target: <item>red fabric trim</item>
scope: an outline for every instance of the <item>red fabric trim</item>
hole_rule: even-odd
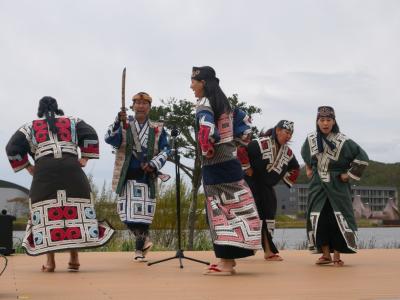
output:
[[[290,174],[288,178],[290,181],[294,183],[297,179],[297,176],[298,178],[300,172],[299,169],[295,169],[293,170],[288,174]]]
[[[209,137],[211,129],[210,127],[203,125],[201,125],[198,134],[198,141],[202,151],[203,155],[206,155],[212,148],[213,150],[213,144],[210,142]]]
[[[99,154],[99,145],[97,144],[90,144],[86,147],[80,147],[82,154],[84,153],[93,154]]]
[[[247,148],[244,146],[239,146],[237,150],[237,155],[238,159],[241,163],[242,165],[246,165],[250,163],[249,159],[248,154]]]
[[[268,149],[268,144],[267,140],[262,140],[261,143],[262,150],[264,150]]]
[[[9,160],[10,163],[13,169],[16,169],[25,164],[28,162],[28,156],[26,153],[22,158],[21,160],[16,160],[18,159],[13,160]]]

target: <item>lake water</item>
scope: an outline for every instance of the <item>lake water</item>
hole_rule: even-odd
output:
[[[358,234],[359,240],[359,248],[400,248],[400,227],[379,227],[377,228],[359,228]],[[305,249],[306,245],[306,233],[305,229],[294,229],[291,228],[287,229],[275,229],[274,240],[279,249]],[[22,239],[24,235],[24,231],[14,231],[14,243],[19,243]],[[125,235],[123,232],[121,236],[125,236],[129,239],[127,231]]]
[[[359,244],[359,248],[400,248],[400,227],[380,227],[378,228],[359,228],[358,234]],[[295,249],[304,248],[306,244],[306,229],[275,229],[274,240],[279,248],[291,249]]]

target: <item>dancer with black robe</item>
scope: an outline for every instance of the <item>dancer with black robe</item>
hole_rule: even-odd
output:
[[[25,236],[22,245],[29,255],[47,254],[47,263],[41,267],[43,272],[54,272],[56,266],[54,251],[69,250],[70,254],[68,269],[72,271],[79,271],[78,249],[102,246],[110,239],[114,231],[106,222],[99,222],[96,218],[96,214],[90,188],[89,182],[82,168],[86,166],[88,159],[99,159],[99,144],[97,135],[94,129],[80,118],[63,115],[63,111],[59,109],[56,99],[49,97],[44,97],[40,100],[37,114],[38,118],[22,126],[11,138],[6,147],[7,155],[12,167],[15,172],[26,169],[33,177],[29,195],[30,214]],[[34,166],[30,162],[27,156],[31,156],[34,161]]]
[[[287,120],[282,120],[273,128],[269,129],[266,133],[262,133],[261,137],[250,142],[247,149],[252,172],[246,171],[246,179],[254,195],[260,218],[262,222],[262,243],[264,251],[264,258],[268,261],[280,261],[284,259],[278,254],[279,252],[272,239],[275,228],[275,219],[277,207],[277,200],[274,186],[282,180],[289,188],[294,184],[299,173],[299,165],[296,158],[288,144],[292,137],[294,129],[294,123]]]

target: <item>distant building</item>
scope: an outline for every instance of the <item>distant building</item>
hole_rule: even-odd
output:
[[[308,190],[309,184],[295,184],[290,190],[285,184],[280,184],[276,186],[275,185],[275,189],[277,197],[277,214],[291,215],[295,215],[299,213],[305,212],[307,209],[308,194]]]
[[[356,186],[352,186],[352,196],[360,195],[361,200],[364,204],[368,205],[372,212],[376,212],[383,211],[386,206],[389,198],[398,199],[398,193],[396,188],[390,187],[382,187]]]
[[[296,215],[299,211],[299,205],[298,200],[299,202],[298,193],[298,188],[294,187],[290,189],[285,185],[284,184],[280,184],[274,187],[276,193],[277,199],[277,214],[280,215]],[[307,188],[308,190],[308,185]]]
[[[29,205],[28,201],[29,197],[29,190],[26,188],[21,186],[4,180],[0,180],[0,211],[6,209],[8,213],[17,217],[23,217],[28,215],[29,209]]]
[[[280,184],[275,187],[278,202],[277,207],[277,214],[295,215],[296,214],[306,212],[307,208],[308,194],[308,184],[295,184],[290,190],[286,185]],[[388,203],[389,199],[398,199],[398,193],[397,188],[393,187],[365,186],[354,186],[351,187],[352,193],[352,197],[359,195],[363,204],[370,209],[372,213],[377,212],[383,212]]]

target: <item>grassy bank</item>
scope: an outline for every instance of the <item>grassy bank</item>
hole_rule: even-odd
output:
[[[279,228],[305,228],[306,226],[306,220],[303,218],[295,218],[297,219],[284,215],[280,215],[276,217],[276,227]],[[357,222],[358,227],[363,228],[367,228],[378,227],[382,226],[382,221],[378,220],[364,219],[358,219]]]

